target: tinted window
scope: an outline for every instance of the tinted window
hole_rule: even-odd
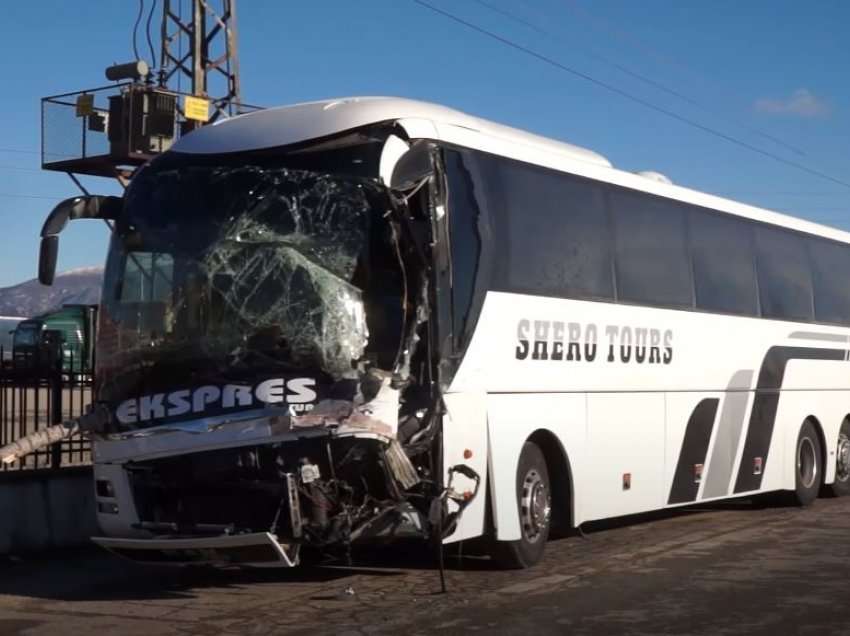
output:
[[[549,295],[585,298],[613,299],[613,289],[609,229],[605,207],[603,190],[600,184],[522,163],[498,161],[498,167],[493,172],[495,191],[492,198],[502,206],[502,222],[509,229],[504,244],[508,246],[508,254],[497,252],[496,258],[508,258],[508,263],[499,269],[508,289]]]
[[[452,267],[452,298],[454,333],[457,345],[462,344],[464,334],[471,325],[467,325],[472,304],[476,275],[479,269],[481,250],[480,221],[480,211],[476,200],[474,184],[470,173],[464,162],[464,155],[455,151],[446,151],[445,155],[448,191],[448,201]]]
[[[692,306],[692,291],[690,265],[686,243],[684,208],[676,203],[626,190],[617,189],[612,191],[610,198],[615,227],[615,249],[618,298],[625,301],[672,306]]]
[[[817,321],[850,323],[850,246],[814,239],[808,241],[814,291],[815,313]]]
[[[124,302],[163,302],[168,300],[171,294],[173,277],[173,257],[168,254],[145,252],[131,252],[126,261],[123,282],[121,289],[120,300]]]
[[[744,221],[694,209],[691,213],[689,230],[697,307],[705,310],[756,316],[758,310],[756,280],[752,247],[752,225]]]
[[[801,237],[789,232],[770,227],[758,226],[756,230],[757,265],[762,314],[767,317],[794,320],[809,320],[813,319],[811,276],[804,243]]]

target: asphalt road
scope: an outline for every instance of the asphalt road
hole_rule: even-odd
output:
[[[286,571],[205,571],[140,567],[90,549],[31,560],[0,562],[0,634],[54,635],[59,634],[185,635],[343,634],[391,633],[408,635],[429,633],[604,634],[692,634],[719,635],[850,634],[850,620],[847,615],[850,566],[850,500],[821,498],[813,508],[804,510],[740,502],[590,525],[583,536],[572,536],[550,542],[544,563],[528,571],[498,572],[482,556],[447,557],[449,594],[440,594],[438,572],[417,546],[356,553],[355,567],[308,567]]]

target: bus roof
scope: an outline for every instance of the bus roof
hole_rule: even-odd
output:
[[[182,139],[174,147],[174,151],[201,154],[246,151],[288,145],[333,135],[379,122],[398,122],[404,127],[418,128],[436,123],[461,127],[501,138],[506,142],[517,142],[540,147],[549,151],[596,164],[610,167],[608,160],[592,151],[475,117],[447,107],[422,101],[391,97],[350,97],[271,108],[238,116],[201,129]]]
[[[395,97],[348,97],[272,108],[237,116],[197,130],[178,141],[172,151],[194,154],[215,154],[249,151],[290,145],[327,137],[381,122],[393,122],[401,126],[411,138],[435,139],[519,160],[720,211],[844,242],[850,244],[850,233],[809,221],[668,183],[661,179],[617,169],[603,156],[593,151],[486,120],[437,104]]]

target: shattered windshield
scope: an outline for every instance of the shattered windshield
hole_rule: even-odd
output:
[[[363,356],[369,337],[364,308],[364,262],[373,226],[387,210],[384,190],[371,180],[287,168],[203,166],[155,169],[156,163],[137,175],[127,193],[124,214],[116,226],[107,267],[99,341],[100,398],[109,402],[184,387],[233,383],[238,387],[264,374],[285,377],[296,375],[337,381],[357,377],[354,363]],[[136,406],[127,420],[138,423],[171,415],[166,395],[151,407],[146,419]],[[247,403],[246,394],[232,391],[231,402]]]

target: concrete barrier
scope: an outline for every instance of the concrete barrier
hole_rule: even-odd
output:
[[[96,518],[92,471],[90,466],[57,470],[0,474],[0,554],[21,553],[86,545],[90,536],[99,534]]]

